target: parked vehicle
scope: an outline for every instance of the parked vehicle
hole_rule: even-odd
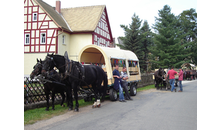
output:
[[[108,87],[107,94],[109,94],[110,98],[110,100],[114,101],[117,100],[117,91],[113,88],[114,84],[113,71],[115,69],[114,64],[119,64],[119,72],[121,72],[124,65],[127,69],[127,73],[129,78],[127,81],[128,81],[128,87],[131,96],[135,96],[137,93],[137,86],[139,81],[141,81],[141,75],[140,70],[139,61],[136,55],[132,52],[127,50],[123,50],[115,48],[99,47],[101,46],[91,45],[87,45],[80,51],[78,59],[83,65],[93,64],[99,66],[106,72],[108,80]]]

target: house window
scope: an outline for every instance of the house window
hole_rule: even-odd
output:
[[[62,35],[62,44],[65,44],[65,35]]]
[[[97,44],[99,47],[100,43],[99,38],[97,38]]]
[[[30,43],[30,34],[25,34],[25,45],[31,44]]]
[[[40,37],[41,41],[40,39],[41,43],[41,44],[45,44],[46,42],[46,34],[45,33],[41,33],[41,39]]]
[[[37,21],[37,13],[33,13],[33,21]]]

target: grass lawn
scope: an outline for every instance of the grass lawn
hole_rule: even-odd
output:
[[[68,108],[66,103],[64,103],[66,107],[62,107],[59,105],[61,104],[55,105],[55,109],[53,112],[51,109],[52,108],[50,105],[50,110],[49,111],[45,111],[46,107],[33,109],[32,110],[28,110],[24,111],[24,125],[31,124],[32,124],[38,121],[51,118],[54,116],[60,115],[65,113],[68,112]],[[79,106],[81,106],[78,108],[89,105],[91,105],[95,102],[92,101],[88,102],[84,102],[84,100],[82,99],[77,102],[79,102]],[[154,85],[150,85],[140,88],[137,89],[138,93],[140,91],[143,91],[155,88]],[[106,96],[107,98],[110,96]]]
[[[52,108],[50,105],[49,111],[45,111],[46,107],[33,109],[24,111],[24,125],[31,124],[32,124],[40,120],[48,119],[54,116],[60,115],[65,113],[69,111],[68,110],[67,103],[64,103],[65,107],[60,106],[60,104],[56,105],[55,106],[55,110],[53,111],[50,109]],[[79,105],[80,107],[78,108],[85,106],[94,104],[93,103],[93,101],[88,102],[84,102],[84,100],[82,99],[77,101],[79,102]]]
[[[154,85],[150,85],[143,87],[137,89],[137,92],[142,91],[143,91],[151,89],[155,89],[155,85],[153,84]]]

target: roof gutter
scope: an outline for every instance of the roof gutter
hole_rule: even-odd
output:
[[[62,31],[62,32],[56,35],[55,37],[56,37],[62,34],[63,32],[63,28]]]

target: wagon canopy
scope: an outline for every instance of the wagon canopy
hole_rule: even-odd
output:
[[[185,67],[188,68],[193,67],[193,68],[197,67],[193,64],[187,63],[183,63],[185,64],[181,65],[181,67]]]
[[[133,52],[127,50],[117,49],[119,48],[114,48],[100,47],[96,45],[88,45],[81,49],[81,51],[79,53],[79,62],[82,62],[86,64],[94,63],[105,64],[106,69],[108,77],[109,80],[109,78],[113,78],[112,75],[112,70],[110,61],[111,57],[113,59],[122,59],[126,60],[139,61],[137,57]]]

